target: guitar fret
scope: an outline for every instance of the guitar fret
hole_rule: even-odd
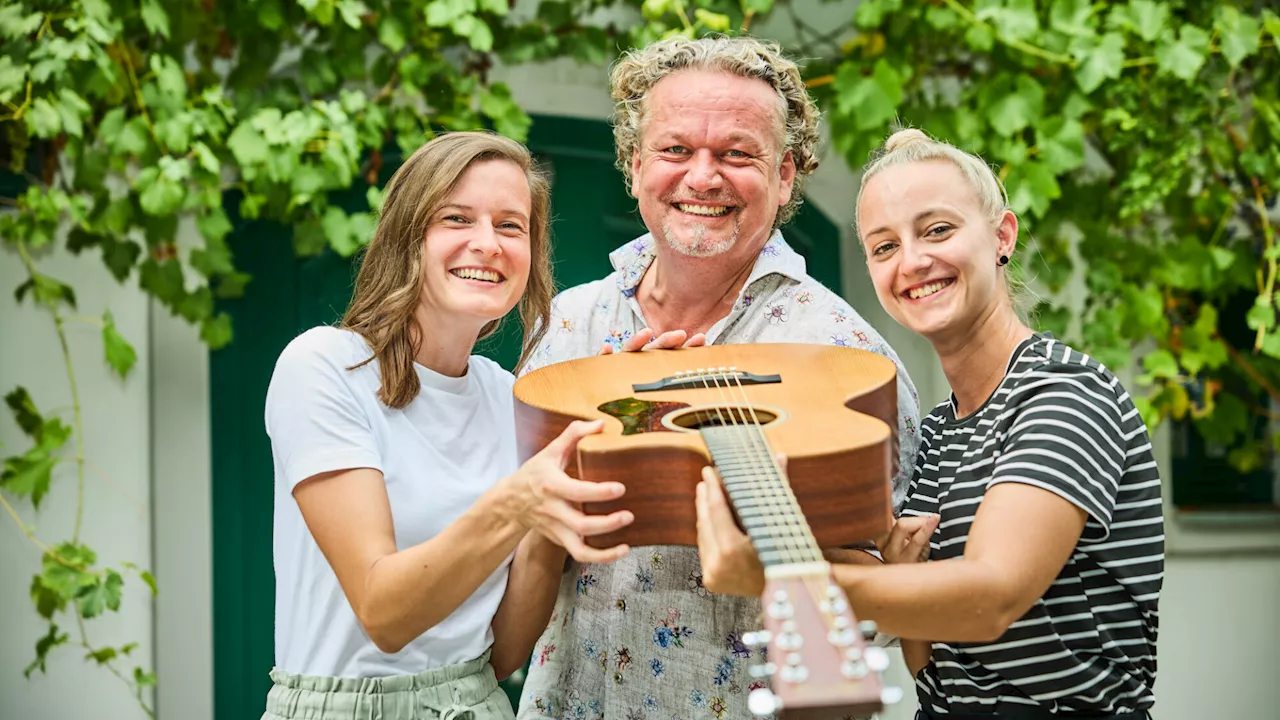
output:
[[[809,528],[784,476],[780,474],[772,459],[773,453],[757,427],[725,425],[700,428],[701,432],[724,484],[729,498],[762,563],[767,566],[822,561],[822,554],[814,542]]]

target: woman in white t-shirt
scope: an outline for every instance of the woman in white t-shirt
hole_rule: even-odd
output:
[[[274,557],[276,575],[275,664],[264,720],[512,718],[512,708],[496,681],[523,665],[551,612],[567,551],[580,561],[609,562],[627,553],[625,545],[603,550],[586,547],[582,537],[615,530],[633,520],[629,512],[587,518],[575,503],[617,498],[620,484],[577,482],[562,471],[581,436],[600,431],[599,423],[576,423],[525,465],[517,465],[511,374],[472,350],[517,305],[526,328],[546,329],[553,287],[548,254],[548,186],[524,146],[489,132],[443,134],[414,153],[388,183],[379,224],[362,262],[351,304],[339,327],[316,327],[295,338],[280,355],[268,390],[265,417],[275,468]],[[526,354],[538,337],[526,337]]]

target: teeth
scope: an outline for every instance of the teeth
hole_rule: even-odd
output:
[[[696,205],[677,203],[676,207],[683,212],[692,214],[716,217],[725,215],[729,210],[729,206],[716,206]]]
[[[470,268],[464,268],[451,271],[454,275],[464,279],[480,280],[493,283],[497,283],[501,280],[500,276],[496,271]]]
[[[952,280],[944,280],[928,284],[908,291],[908,296],[913,299],[918,299],[929,296],[937,292],[951,284]]]

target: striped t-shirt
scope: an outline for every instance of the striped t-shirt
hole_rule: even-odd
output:
[[[1096,361],[1043,333],[1023,341],[1012,355],[1002,382],[980,410],[957,420],[953,400],[941,402],[922,423],[920,451],[903,515],[941,514],[941,522],[931,541],[930,562],[962,557],[970,527],[987,487],[1004,481],[1030,484],[1058,495],[1086,511],[1089,516],[1074,553],[1045,594],[996,641],[988,643],[933,642],[931,662],[915,678],[920,704],[940,714],[993,712],[1000,705],[1035,705],[1053,712],[1087,711],[1122,712],[1149,708],[1154,702],[1159,597],[1163,573],[1163,522],[1160,479],[1144,424],[1129,395],[1112,373]]]

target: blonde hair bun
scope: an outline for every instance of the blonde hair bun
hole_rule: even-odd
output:
[[[932,141],[925,133],[920,130],[912,128],[907,128],[894,133],[885,141],[884,152],[889,153],[914,145],[930,143]]]

